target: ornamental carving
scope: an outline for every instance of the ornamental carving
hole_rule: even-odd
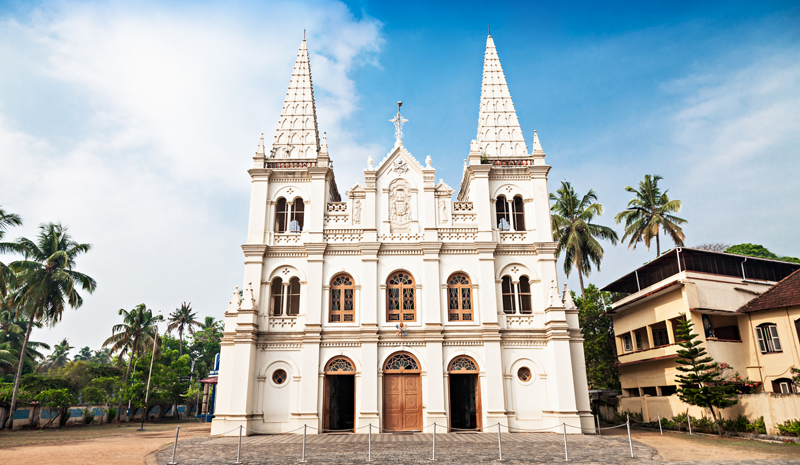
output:
[[[410,232],[410,224],[412,219],[411,212],[411,187],[407,180],[400,178],[394,180],[389,186],[389,217],[392,233],[397,232]]]
[[[399,175],[404,175],[408,170],[408,166],[406,162],[401,158],[398,157],[394,162],[393,165],[393,171],[394,171]]]

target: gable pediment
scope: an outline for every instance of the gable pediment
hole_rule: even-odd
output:
[[[417,177],[422,177],[423,166],[407,151],[402,143],[397,143],[393,148],[381,162],[376,169],[376,177],[382,177],[385,173],[394,172],[399,176],[407,178],[410,172],[415,173]]]

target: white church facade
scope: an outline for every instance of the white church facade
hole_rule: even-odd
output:
[[[471,142],[458,193],[437,178],[430,156],[421,164],[402,143],[402,117],[398,108],[394,145],[382,161],[365,160],[364,179],[348,189],[344,201],[336,184],[326,140],[318,131],[309,58],[305,39],[300,48],[271,149],[261,139],[250,174],[252,185],[242,298],[236,291],[226,311],[216,409],[211,434],[221,434],[242,425],[255,432],[282,433],[307,425],[310,431],[367,431],[368,424],[390,431],[430,431],[432,424],[451,430],[478,430],[498,423],[521,429],[540,429],[564,423],[576,427],[592,428],[578,311],[568,294],[559,295],[551,225],[545,156],[534,130],[532,151],[528,151],[491,35],[487,38],[477,138]]]

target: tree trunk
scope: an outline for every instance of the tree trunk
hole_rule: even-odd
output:
[[[182,339],[183,333],[183,328],[181,327],[179,327],[179,356],[182,356],[182,345],[183,337]]]
[[[133,342],[131,350],[131,354],[126,372],[125,381],[127,385],[129,379],[129,375],[136,349],[138,346],[139,337],[136,337]],[[127,409],[126,414],[126,423],[130,423],[130,409]],[[119,415],[118,420],[119,422]]]
[[[660,240],[659,235],[657,232],[656,237],[657,253],[657,257],[661,256],[660,255]]]
[[[584,284],[581,271],[579,270],[578,269],[580,287],[581,289],[581,295],[582,299],[585,299],[585,293]]]
[[[34,322],[29,319],[28,324],[20,353],[20,360],[18,364],[9,412],[9,415],[7,421],[7,426],[9,429],[13,429],[13,421],[21,378],[22,373],[24,366],[24,362],[26,355],[27,347]]]
[[[719,436],[722,437],[723,435],[721,428],[720,422],[717,418],[716,412],[714,411],[713,406],[708,407],[710,408],[712,415],[716,424]]]

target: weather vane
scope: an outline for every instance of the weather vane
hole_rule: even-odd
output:
[[[400,108],[403,102],[399,101],[397,103],[398,107],[398,111],[396,117],[388,121],[395,123],[394,124],[396,129],[395,133],[395,137],[397,142],[402,142],[403,134],[402,129],[403,123],[408,121],[407,119],[403,118],[400,112]]]

